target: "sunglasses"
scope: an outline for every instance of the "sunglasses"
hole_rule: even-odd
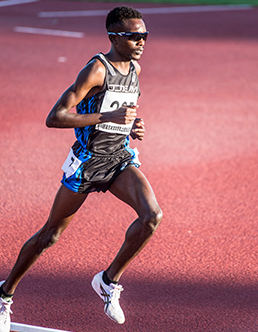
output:
[[[137,42],[141,40],[142,38],[145,42],[146,41],[149,33],[147,30],[145,33],[135,32],[108,32],[108,35],[112,35],[125,36],[130,40]]]

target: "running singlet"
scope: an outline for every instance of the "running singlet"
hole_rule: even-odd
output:
[[[94,59],[98,59],[106,66],[106,75],[103,90],[88,99],[82,100],[77,106],[77,113],[81,114],[98,113],[111,112],[125,105],[136,105],[140,93],[138,77],[133,62],[130,63],[130,70],[128,75],[122,75],[105,57],[101,52],[92,58]],[[126,138],[130,133],[132,127],[132,123],[128,125],[124,125],[108,122],[82,128],[75,128],[75,134],[78,141],[83,148],[91,153],[112,155],[125,148],[128,144]]]
[[[75,133],[77,140],[74,144],[62,168],[64,172],[62,183],[69,189],[74,191],[83,193],[95,191],[106,191],[114,179],[122,170],[131,165],[140,166],[137,154],[129,145],[129,135],[131,131],[133,123],[123,125],[110,122],[106,122],[95,125],[79,128],[75,128]],[[101,52],[89,60],[99,59],[106,68],[106,72],[103,89],[91,97],[83,100],[77,105],[76,109],[78,114],[86,114],[111,112],[123,106],[130,105],[137,105],[137,101],[140,94],[138,78],[134,64],[130,61],[130,70],[128,75],[122,75],[107,59]]]

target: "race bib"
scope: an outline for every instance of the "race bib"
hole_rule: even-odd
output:
[[[80,160],[74,155],[72,147],[69,152],[68,156],[65,161],[62,167],[62,169],[64,172],[67,178],[74,174],[80,165],[81,165],[82,161]]]
[[[119,108],[124,106],[129,105],[135,106],[137,104],[138,94],[139,93],[120,93],[112,91],[106,91],[100,111],[100,113],[109,112],[111,112]],[[95,129],[106,132],[111,133],[115,133],[119,134],[128,135],[130,134],[132,128],[133,122],[129,124],[119,124],[111,122],[104,122],[106,123],[96,124]]]

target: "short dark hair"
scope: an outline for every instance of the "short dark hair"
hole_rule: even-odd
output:
[[[140,12],[133,8],[123,6],[121,7],[116,7],[109,12],[106,19],[106,28],[108,32],[111,31],[118,26],[122,26],[124,25],[124,21],[128,19],[142,19],[143,15]]]

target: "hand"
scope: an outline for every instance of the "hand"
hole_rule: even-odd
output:
[[[134,121],[134,123],[130,134],[133,139],[136,139],[143,140],[145,132],[145,128],[143,119],[139,118],[136,118]]]
[[[138,106],[126,106],[118,108],[118,109],[111,112],[107,112],[103,113],[103,115],[101,119],[101,122],[113,122],[119,124],[129,124],[134,121],[137,115],[137,114],[136,110]]]

